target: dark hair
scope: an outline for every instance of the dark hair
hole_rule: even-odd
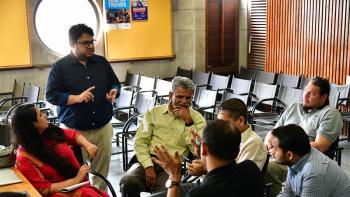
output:
[[[210,153],[214,156],[219,159],[226,160],[234,160],[237,156],[239,152],[239,148],[241,140],[241,135],[238,129],[234,127],[227,121],[222,120],[218,119],[213,121],[208,122],[203,132],[202,143],[206,144]]]
[[[229,114],[229,115],[232,119],[236,120],[241,116],[245,117],[244,118],[244,123],[247,124],[248,115],[247,108],[244,102],[241,100],[237,98],[231,98],[231,99],[224,101],[220,106],[221,110],[226,110]]]
[[[94,36],[94,32],[93,32],[92,28],[91,28],[84,24],[78,24],[71,26],[71,28],[69,30],[69,39],[70,43],[74,43],[75,42],[85,33],[91,36]]]
[[[316,76],[318,77],[315,77],[311,80],[312,84],[318,87],[319,87],[320,93],[321,96],[326,95],[327,95],[327,96],[324,106],[329,104],[330,85],[327,79],[320,77]]]
[[[276,137],[277,138],[279,142],[278,146],[283,150],[286,151],[290,151],[299,155],[300,156],[302,156],[310,152],[311,147],[308,135],[305,132],[300,126],[293,124],[288,124],[290,125],[282,126],[276,128],[271,131],[272,135]]]
[[[23,104],[16,108],[14,114],[11,119],[11,123],[13,135],[15,143],[22,146],[25,150],[27,152],[38,158],[40,160],[50,165],[54,168],[63,176],[68,179],[73,177],[77,174],[78,170],[72,164],[68,162],[63,158],[55,153],[54,146],[65,141],[65,137],[64,133],[61,128],[51,125],[40,135],[34,125],[34,122],[37,121],[37,116],[34,104]],[[50,145],[43,143],[45,141],[55,142],[54,144]]]

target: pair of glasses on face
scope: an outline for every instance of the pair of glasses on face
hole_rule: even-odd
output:
[[[80,41],[76,41],[77,43],[82,45],[86,48],[87,48],[92,44],[94,47],[96,45],[96,41],[94,38],[94,40]]]

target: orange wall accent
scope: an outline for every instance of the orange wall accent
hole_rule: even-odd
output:
[[[350,74],[350,37],[349,32],[350,28],[349,23],[349,6],[350,0],[267,0],[267,12],[266,45],[266,59],[265,70],[272,72],[280,72],[297,75],[302,74],[309,77],[318,76],[327,77],[332,83],[345,84],[346,76]]]

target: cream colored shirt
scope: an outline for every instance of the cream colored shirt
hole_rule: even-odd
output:
[[[152,147],[162,145],[168,150],[171,155],[174,155],[177,150],[181,158],[183,158],[183,156],[188,154],[188,151],[194,152],[193,146],[190,141],[191,137],[189,129],[194,127],[201,137],[204,128],[206,124],[205,120],[202,115],[198,112],[190,108],[190,114],[194,123],[191,127],[186,127],[184,121],[175,117],[169,109],[169,104],[157,106],[147,112],[140,125],[137,131],[135,138],[135,151],[137,159],[141,163],[144,168],[146,168],[153,165],[150,154],[154,154]]]
[[[258,166],[261,171],[263,167],[267,157],[267,150],[261,137],[256,134],[252,129],[250,125],[249,128],[241,134],[240,152],[239,153],[236,159],[237,163],[241,162],[245,160],[252,160]]]

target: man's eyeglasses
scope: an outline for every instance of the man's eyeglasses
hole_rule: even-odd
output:
[[[79,44],[81,44],[86,48],[88,48],[92,43],[95,47],[96,43],[96,40],[94,39],[95,40],[81,41],[75,41]]]

